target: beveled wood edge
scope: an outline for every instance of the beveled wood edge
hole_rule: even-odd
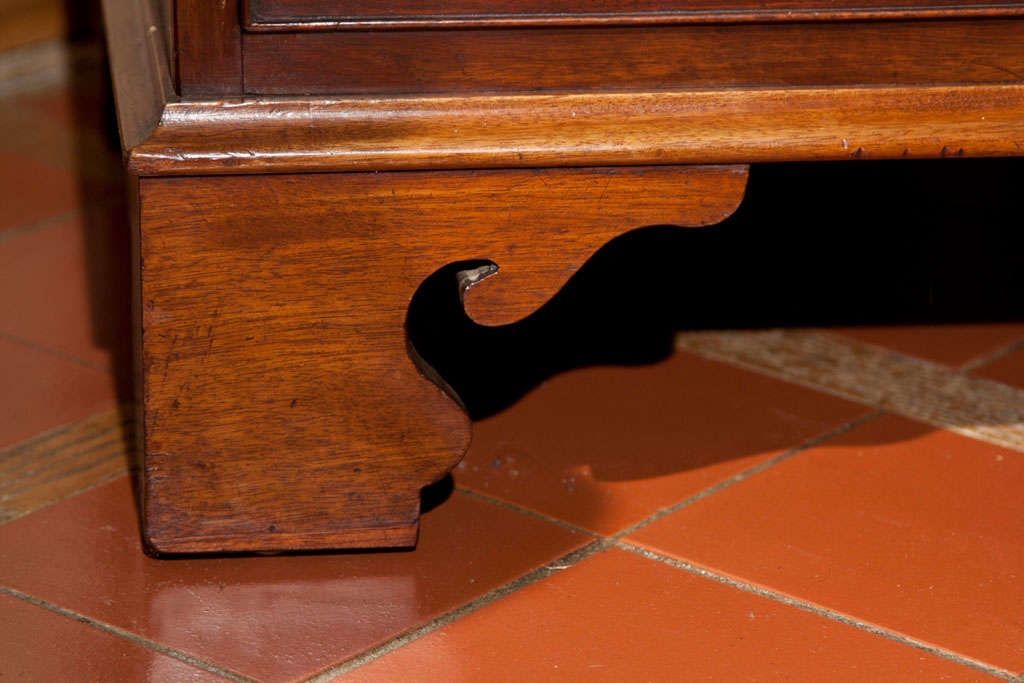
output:
[[[175,92],[171,67],[171,54],[159,25],[159,14],[149,0],[103,0],[102,8],[107,38],[107,44],[117,109],[119,129],[125,154],[145,141],[158,125],[167,104],[177,99]]]
[[[472,15],[444,15],[318,19],[303,19],[289,22],[254,18],[247,0],[243,0],[242,26],[248,32],[300,32],[482,28],[510,28],[608,26],[720,24],[797,22],[908,20],[959,18],[998,18],[1024,16],[1024,4],[992,5],[950,5],[938,7],[921,7],[853,8],[841,10],[814,9],[700,10],[667,12],[542,14]]]
[[[1024,84],[699,90],[619,93],[327,98],[257,98],[232,101],[167,102],[150,136],[127,149],[128,169],[139,175],[180,175],[588,166],[683,164],[730,164],[778,161],[1009,156],[1024,155]]]
[[[211,553],[215,554],[234,553],[266,553],[305,552],[339,550],[361,550],[411,548],[416,546],[419,532],[418,517],[409,523],[388,525],[376,528],[347,530],[345,543],[339,543],[337,532],[302,533],[289,535],[282,535],[270,543],[258,536],[245,537],[229,534],[193,536],[187,535],[164,536],[159,533],[153,534],[148,525],[144,526],[143,542],[148,553],[159,557]],[[419,501],[417,496],[414,500],[418,509]]]
[[[129,171],[139,175],[180,175],[680,164],[742,164],[774,161],[1005,156],[1024,155],[1024,84],[937,85],[714,89],[635,92],[371,97],[294,97],[180,101],[173,89],[169,53],[149,0],[103,0],[122,143]]]

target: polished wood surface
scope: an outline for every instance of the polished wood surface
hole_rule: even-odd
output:
[[[103,18],[108,38],[108,51],[123,151],[127,159],[131,150],[145,142],[160,122],[167,104],[178,99],[174,86],[172,44],[166,41],[171,32],[164,23],[167,19],[166,3],[146,2],[132,3],[127,0],[116,0],[102,3]]]
[[[150,175],[389,170],[654,164],[735,163],[778,161],[1009,156],[1024,153],[1024,84],[948,87],[820,88],[454,97],[270,99],[231,103],[172,103],[149,138],[129,151],[129,166],[135,173]]]
[[[476,258],[493,259],[504,271],[469,297],[478,318],[492,322],[515,318],[541,305],[592,252],[619,233],[649,224],[701,225],[720,221],[738,206],[745,184],[745,167],[654,168],[304,175],[142,179],[141,247],[147,537],[157,551],[176,552],[304,549],[407,545],[415,542],[420,488],[442,477],[461,457],[469,441],[469,421],[455,401],[423,376],[409,357],[403,326],[409,301],[425,278],[451,262]]]
[[[470,31],[334,32],[287,34],[247,34],[244,39],[246,92],[267,95],[448,93],[645,90],[680,88],[822,86],[1008,82],[1021,80],[1024,68],[1024,20],[801,23],[734,25],[535,29]]]
[[[246,28],[251,31],[440,28],[462,27],[659,24],[786,21],[834,21],[856,19],[1001,16],[1021,15],[1024,5],[1013,0],[782,0],[593,0],[585,4],[563,0],[474,0],[438,1],[394,0],[384,3],[374,0],[245,0],[243,11]]]
[[[577,92],[373,97],[320,96],[316,97],[181,98],[173,90],[169,74],[172,59],[161,36],[159,12],[128,0],[106,0],[104,4],[125,151],[130,170],[142,175],[306,172],[709,163],[1017,155],[1024,135],[1024,85],[1017,83],[810,87],[713,88],[581,93]],[[986,50],[999,50],[1009,63],[1020,59],[1022,41],[1004,41],[993,47],[979,44],[958,48],[982,79],[1020,80],[1016,65],[1007,72],[979,57]],[[1001,22],[965,22],[969,30],[991,25],[1014,31],[1024,22],[1006,19]],[[938,55],[937,68],[956,69]],[[913,67],[927,69],[927,58]],[[954,27],[962,22],[933,22]],[[893,65],[894,78],[903,72]]]
[[[876,2],[673,0],[599,0],[586,8],[547,0],[458,1],[443,6],[395,2],[385,8],[359,0],[178,1],[173,31],[162,21],[169,1],[103,0],[127,167],[138,177],[136,266],[146,538],[155,552],[278,551],[411,545],[415,543],[421,487],[442,477],[461,458],[471,432],[459,398],[420,356],[403,331],[415,293],[441,288],[481,324],[505,324],[527,315],[551,297],[596,249],[624,231],[650,224],[705,225],[727,217],[742,199],[748,162],[1024,155],[1024,23],[1020,5],[1005,3]]]
[[[185,97],[240,95],[243,91],[241,28],[237,0],[174,0],[176,13],[176,49],[178,81],[178,92]]]

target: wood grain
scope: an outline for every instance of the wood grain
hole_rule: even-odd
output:
[[[478,0],[459,0],[452,2],[399,0],[383,3],[372,0],[248,0],[243,10],[247,29],[253,31],[346,30],[517,26],[521,27],[643,24],[720,23],[821,20],[826,21],[937,17],[1018,16],[1024,8],[1013,0],[908,0],[897,2],[890,0],[845,0],[829,2],[821,0],[592,0],[586,4],[561,0],[504,0],[499,2]]]
[[[1024,68],[1020,6],[992,4],[953,8],[916,0],[897,8],[870,0],[857,7],[807,0],[784,4],[737,4],[752,12],[718,25],[689,25],[725,14],[635,22],[652,0],[596,0],[616,17],[562,18],[577,28],[497,28],[552,0],[504,0],[486,5],[491,30],[336,31],[330,21],[289,32],[242,33],[237,1],[177,0],[175,37],[180,95],[171,89],[171,60],[159,18],[168,5],[104,0],[126,158],[137,180],[136,238],[138,355],[143,423],[145,536],[155,552],[275,551],[412,545],[416,538],[421,487],[442,477],[460,459],[470,436],[469,421],[440,377],[423,364],[403,332],[410,301],[420,284],[452,262],[489,258],[503,271],[470,290],[465,306],[475,320],[494,325],[520,318],[545,302],[592,252],[620,233],[649,224],[701,225],[720,221],[740,203],[749,162],[1024,155]],[[807,12],[801,18],[897,18],[886,22],[793,23],[788,7]],[[327,12],[379,8],[324,0]],[[294,0],[290,12],[313,8],[316,0]],[[457,0],[443,11],[457,12],[478,0]],[[392,20],[411,7],[394,3]],[[672,0],[671,12],[692,6]],[[450,14],[441,21],[477,20]],[[583,26],[606,21],[630,26]]]
[[[176,18],[175,26],[177,59],[178,92],[184,97],[239,95],[243,92],[241,27],[237,0],[175,0]]]
[[[1024,19],[964,21],[857,22],[495,30],[430,30],[391,32],[330,32],[287,34],[247,34],[244,39],[246,92],[253,94],[284,95],[522,92],[735,87],[759,87],[1002,82],[1024,80]]]
[[[164,41],[169,32],[162,24],[166,17],[164,5],[126,0],[105,0],[102,4],[112,78],[117,107],[118,124],[124,153],[143,143],[158,125],[167,103],[176,100],[169,44]]]
[[[1008,156],[1024,154],[1024,85],[673,91],[664,92],[451,97],[270,99],[230,103],[184,103],[168,105],[161,124],[147,140],[129,151],[130,170],[145,175],[402,170],[663,164],[737,163],[777,161]]]
[[[170,85],[169,57],[160,36],[158,13],[130,0],[104,0],[119,115],[129,169],[143,175],[356,171],[565,166],[733,163],[781,161],[1019,155],[1024,152],[1024,84],[1004,84],[755,88],[493,95],[214,99],[178,101]]]
[[[454,400],[423,376],[408,355],[403,328],[407,307],[420,282],[448,263],[473,258],[490,258],[508,271],[494,279],[514,283],[489,295],[486,283],[471,295],[478,317],[495,321],[517,316],[542,304],[592,252],[617,234],[652,223],[695,225],[719,221],[739,204],[747,175],[744,167],[656,168],[248,176],[142,179],[142,275],[147,537],[158,552],[308,549],[408,545],[415,542],[420,488],[442,477],[461,457],[469,441],[469,421]]]

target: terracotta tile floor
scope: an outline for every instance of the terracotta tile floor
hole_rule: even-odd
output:
[[[505,409],[477,421],[471,452],[454,473],[454,489],[425,514],[416,551],[160,560],[142,554],[128,464],[130,457],[127,228],[117,150],[104,134],[104,86],[95,69],[70,83],[0,99],[0,366],[0,676],[5,680],[327,680],[337,677],[376,681],[689,680],[1024,680],[1024,324],[961,324],[681,335],[669,356],[649,364],[579,368],[552,376]]]

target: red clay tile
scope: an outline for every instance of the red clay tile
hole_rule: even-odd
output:
[[[112,352],[125,366],[130,366],[131,340],[130,315],[130,256],[127,220],[121,211],[110,209],[75,216],[0,244],[0,332],[68,354],[98,368],[112,369]]]
[[[643,681],[716,680],[736,681],[777,680],[813,681],[982,680],[984,674],[852,627],[622,551],[613,549],[529,586],[358,669],[345,679],[359,681],[509,681],[578,680]]]
[[[455,472],[456,484],[536,510],[602,534],[612,534],[741,471],[869,412],[866,407],[758,374],[680,352],[652,366],[622,368],[604,367],[579,370],[556,376],[504,412],[475,424],[473,440],[468,456]]]
[[[1024,389],[1024,349],[1020,349],[972,371],[971,374],[983,377],[1019,388]]]
[[[64,85],[50,88],[43,91],[23,95],[18,98],[20,106],[30,111],[36,112],[67,128],[83,126],[96,131],[105,132],[108,122],[108,116],[113,116],[113,108],[109,106],[105,79],[105,75],[96,70],[83,70],[75,73],[75,81],[73,85]]]
[[[1024,323],[979,323],[974,324],[916,325],[894,326],[866,326],[835,328],[836,333],[890,349],[901,353],[952,366],[957,367],[996,351],[1024,337]]]
[[[0,449],[20,442],[49,429],[81,419],[101,410],[114,406],[117,402],[114,379],[107,373],[81,366],[58,357],[48,352],[0,337],[0,377],[3,385],[0,391]]]
[[[799,597],[1005,669],[1024,670],[1024,503],[1024,455],[897,417],[877,418],[826,444],[796,456],[634,533],[629,539],[682,559]]]
[[[148,559],[141,551],[129,482],[122,479],[0,527],[0,583],[194,655],[205,661],[266,681],[294,680],[311,674],[429,620],[584,544],[589,538],[459,493],[423,516],[420,544],[416,551],[298,556],[165,560]]]
[[[123,172],[118,144],[104,133],[87,127],[73,125],[41,115],[18,98],[0,102],[0,130],[18,131],[16,135],[0,136],[0,158],[14,161],[14,168],[32,169],[34,163],[65,171],[73,176],[76,184],[84,187],[80,197],[90,202],[103,201],[105,197],[104,191],[109,192],[123,186]],[[21,182],[38,193],[47,189],[29,184],[32,179],[30,175]],[[10,192],[11,188],[5,185],[4,192]],[[21,162],[32,162],[26,166]]]
[[[0,679],[8,681],[156,681],[172,683],[190,681],[222,681],[226,679],[121,638],[7,595],[0,594]]]
[[[45,164],[24,156],[0,152],[0,222],[0,234],[10,229],[22,227],[64,214],[80,207],[79,180],[73,172]]]

